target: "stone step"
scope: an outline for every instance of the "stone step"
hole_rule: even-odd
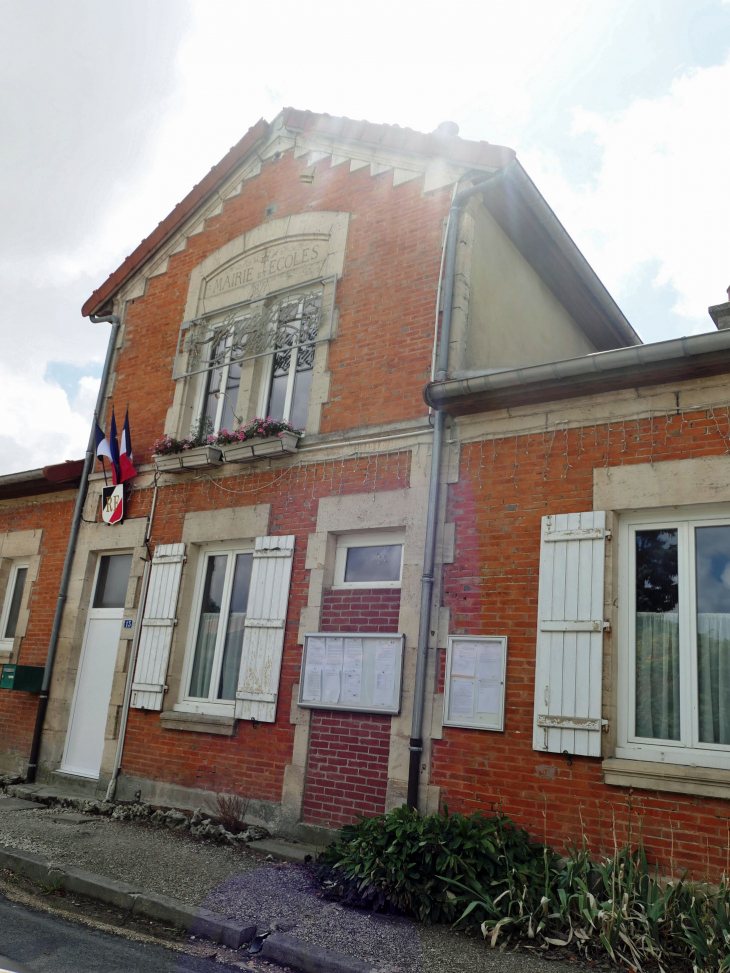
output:
[[[288,841],[276,838],[270,838],[249,842],[248,847],[254,851],[265,856],[270,856],[277,860],[288,861],[298,861],[303,862],[308,856],[313,860],[315,860],[319,850],[317,846],[298,842]]]
[[[95,779],[86,778],[63,773],[59,771],[54,771],[49,776],[48,785],[53,788],[57,788],[64,792],[64,796],[84,797],[90,800],[100,799],[97,793],[99,786],[99,781]]]

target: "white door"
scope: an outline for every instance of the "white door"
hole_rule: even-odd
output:
[[[96,779],[99,775],[104,745],[104,737],[132,557],[132,554],[102,555],[98,561],[93,595],[85,631],[61,770],[67,773]]]

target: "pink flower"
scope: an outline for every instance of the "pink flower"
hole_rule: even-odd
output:
[[[283,433],[281,432],[279,433],[278,434],[278,438],[282,438],[283,437]]]

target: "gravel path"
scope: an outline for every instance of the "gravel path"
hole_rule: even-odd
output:
[[[76,814],[63,821],[63,812],[42,807],[31,810],[3,810],[0,800],[0,843],[45,856],[55,861],[143,886],[146,890],[178,898],[239,919],[256,922],[261,931],[274,927],[308,942],[359,957],[380,967],[384,973],[486,973],[493,970],[515,973],[557,973],[576,969],[576,963],[549,962],[528,953],[513,954],[490,950],[480,939],[467,937],[444,927],[424,927],[405,918],[382,916],[324,901],[317,895],[318,887],[305,867],[297,864],[267,862],[241,849],[201,842],[187,834],[87,815],[83,823],[71,823]]]
[[[106,817],[85,816],[88,823],[80,824],[53,821],[67,813],[56,809],[2,811],[0,803],[0,843],[41,855],[61,864],[67,864],[134,884],[139,884],[146,890],[180,899],[191,904],[199,904],[210,890],[243,871],[261,867],[261,861],[241,849],[199,842],[186,834],[125,822],[118,822]]]

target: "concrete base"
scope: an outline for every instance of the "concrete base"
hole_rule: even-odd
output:
[[[124,802],[138,800],[157,806],[193,810],[200,808],[211,815],[217,796],[215,792],[158,781],[153,781],[122,775],[118,778],[115,799]],[[281,832],[282,817],[280,805],[264,801],[250,800],[246,817],[247,823],[255,824],[276,832]]]
[[[83,797],[89,800],[98,800],[104,798],[107,785],[106,781],[75,776],[58,771],[54,771],[47,774],[41,775],[50,787],[63,792],[64,796]]]
[[[318,846],[271,838],[248,843],[249,849],[260,854],[284,861],[299,861],[303,862],[308,859],[315,859],[319,851]]]

